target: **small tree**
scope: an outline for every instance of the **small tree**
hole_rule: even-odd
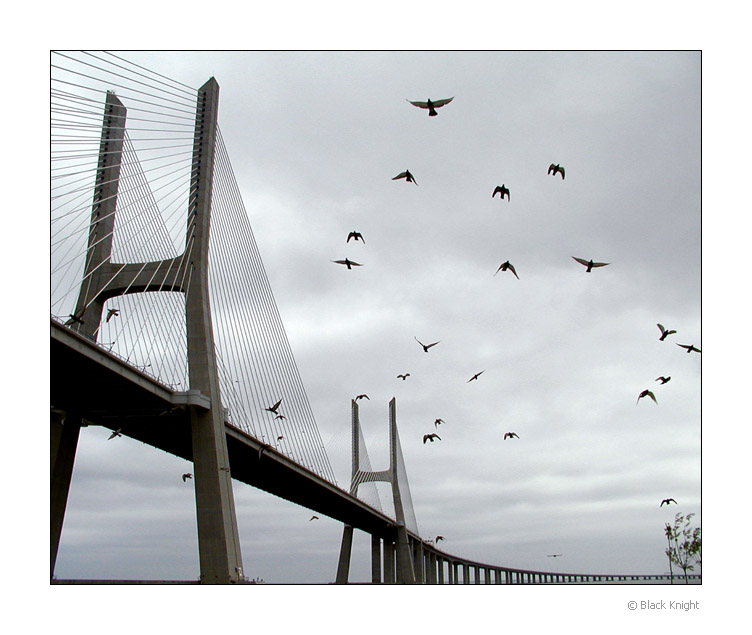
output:
[[[686,584],[688,584],[687,572],[694,570],[693,562],[701,566],[701,527],[690,528],[693,513],[684,516],[677,512],[673,527],[668,522],[665,526],[665,533],[669,545],[665,552],[669,559],[671,579],[673,585],[673,563],[683,570]]]

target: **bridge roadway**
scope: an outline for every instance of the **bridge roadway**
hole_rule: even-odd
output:
[[[53,318],[51,322],[51,409],[80,415],[85,423],[100,425],[174,455],[192,462],[192,451],[190,417],[186,406],[209,407],[208,398],[196,393],[175,391],[123,361],[120,357],[105,350],[87,338],[62,325]],[[392,542],[397,539],[394,520],[231,424],[225,422],[231,476],[235,479]]]

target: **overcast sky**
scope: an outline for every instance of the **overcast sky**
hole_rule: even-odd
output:
[[[130,53],[120,55],[196,88],[213,75],[220,84],[220,127],[298,366],[339,482],[348,485],[350,399],[362,392],[361,419],[375,470],[386,464],[387,403],[395,395],[403,451],[418,524],[425,538],[443,535],[447,552],[506,566],[567,572],[656,573],[667,571],[662,527],[678,511],[700,515],[700,353],[687,354],[677,343],[701,347],[700,56],[698,52],[572,52]],[[57,568],[57,577],[198,577],[193,491],[178,478],[188,464],[126,439],[104,444],[108,431],[90,427],[81,438]],[[245,574],[272,582],[329,582],[335,573],[342,525],[326,518],[309,524],[309,511],[245,487],[235,486]],[[369,580],[367,536],[355,547],[352,580]],[[406,100],[455,98],[432,117]],[[572,256],[610,263],[589,273]],[[439,417],[441,442],[422,444]],[[350,271],[330,261],[346,257],[365,265]],[[567,178],[546,174],[551,162],[564,166]],[[408,168],[419,185],[391,178]],[[510,189],[510,201],[491,194],[501,183]],[[662,342],[657,322],[678,331]],[[361,231],[366,243],[345,242],[351,230]],[[440,343],[425,353],[414,339]],[[497,268],[508,259],[520,278]],[[648,387],[659,403],[636,397]],[[679,505],[658,507],[669,496]],[[503,440],[509,430],[520,438]]]
[[[387,402],[395,395],[402,446],[418,523],[424,536],[444,535],[447,552],[507,566],[566,572],[661,573],[667,571],[663,527],[679,510],[701,519],[700,354],[687,354],[675,343],[701,345],[700,53],[514,53],[166,53],[128,52],[121,55],[196,88],[213,75],[220,84],[220,126],[298,366],[340,485],[348,483],[350,398],[365,391],[361,419],[375,469],[386,466]],[[107,431],[89,427],[81,436],[57,566],[57,577],[197,578],[198,570],[193,488],[179,480],[188,463],[126,439],[106,444]],[[246,486],[234,485],[245,574],[272,582],[327,582],[334,579],[342,526],[327,518],[309,524],[310,511]],[[350,580],[370,579],[368,537],[356,532]],[[405,100],[455,98],[433,118]],[[444,418],[440,443],[422,444],[436,417]],[[588,274],[571,256],[611,263]],[[350,272],[330,261],[346,256],[365,265]],[[565,180],[545,173],[552,161],[566,168]],[[502,182],[510,189],[510,202],[490,195]],[[350,230],[360,230],[367,244],[345,243]],[[420,185],[391,180],[407,168]],[[656,322],[678,331],[661,343]],[[425,354],[413,338],[440,343]],[[520,277],[495,270],[508,259]],[[636,397],[646,387],[655,393],[658,403]],[[665,497],[675,497],[679,506],[658,507]],[[672,376],[665,386],[653,380],[660,375]],[[508,430],[521,438],[503,441]]]

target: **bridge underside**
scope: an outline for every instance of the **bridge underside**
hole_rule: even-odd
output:
[[[84,423],[100,425],[192,462],[191,424],[187,401],[201,407],[201,398],[172,391],[150,377],[129,366],[83,337],[58,324],[53,320],[51,324],[51,405],[53,409],[80,416]],[[395,541],[396,531],[392,521],[341,489],[233,426],[225,424],[231,475],[235,479],[335,519],[383,539]]]

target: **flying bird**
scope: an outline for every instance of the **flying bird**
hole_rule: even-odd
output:
[[[694,351],[701,353],[701,349],[694,347],[694,345],[690,345],[676,344],[679,346],[686,349],[688,354]]]
[[[657,378],[656,377],[655,381],[660,381],[662,385],[668,382],[671,378],[670,376],[668,377],[661,376]]]
[[[564,168],[557,164],[556,165],[552,163],[549,167],[548,170],[548,174],[553,174],[555,177],[557,173],[560,173],[563,180],[565,177],[565,172]]]
[[[641,398],[646,397],[650,397],[657,405],[657,401],[654,394],[649,390],[645,388],[639,395],[636,403],[638,403]]]
[[[564,554],[550,554],[546,557],[560,557]]]
[[[309,522],[314,520],[318,520],[319,518],[318,516],[314,515],[309,519]]]
[[[492,199],[498,193],[500,193],[500,198],[502,201],[505,195],[506,195],[508,201],[510,201],[510,192],[508,188],[502,183],[502,186],[498,186],[493,190]]]
[[[352,261],[351,261],[347,258],[343,259],[345,260],[341,260],[331,261],[337,264],[341,264],[347,266],[348,270],[351,270],[353,266],[363,266],[362,264]]]
[[[284,439],[284,437],[285,436],[281,435],[277,437],[276,441],[279,441]]]
[[[426,102],[420,101],[412,101],[408,99],[407,101],[413,105],[420,108],[429,110],[429,116],[437,116],[436,108],[442,107],[452,101],[454,97],[443,99],[433,101],[429,98]]]
[[[119,309],[114,309],[110,308],[112,309],[108,309],[108,315],[107,313],[106,323],[108,323],[112,317],[117,317],[119,314]]]
[[[507,261],[503,263],[502,263],[495,273],[494,275],[495,275],[500,271],[505,271],[509,270],[510,271],[514,274],[517,279],[519,279],[519,277],[516,273],[516,271],[513,265],[508,261]]]
[[[441,424],[446,423],[443,421],[444,420],[439,418],[435,420],[435,428],[438,428],[438,425]]]
[[[577,257],[573,257],[574,260],[587,267],[586,272],[590,272],[595,267],[601,267],[607,265],[611,263],[605,263],[595,262],[591,259],[590,261]]]
[[[84,321],[79,317],[73,314],[69,314],[69,318],[65,323],[65,325],[71,325],[75,323],[85,324],[84,323]]]
[[[657,325],[661,332],[661,337],[658,339],[661,341],[665,340],[666,337],[677,332],[676,330],[668,330],[664,328],[664,326],[658,323]]]
[[[434,442],[434,439],[442,440],[441,439],[438,434],[434,433],[430,434],[427,434],[423,436],[423,443],[425,444],[427,440],[433,442]]]
[[[672,501],[675,505],[676,504],[678,503],[672,498],[666,498],[668,499],[663,499],[660,505],[661,508],[664,504],[670,504]]]
[[[439,341],[426,345],[421,342],[414,336],[415,340],[422,346],[423,350],[427,353],[429,348],[433,347],[434,346],[439,343]]]
[[[365,241],[361,233],[356,231],[351,231],[348,235],[347,241],[349,244],[349,242],[352,237],[355,241],[362,240],[365,245]]]
[[[466,383],[469,383],[470,381],[477,380],[480,374],[481,374],[485,371],[480,371],[472,376]]]
[[[418,185],[413,176],[409,171],[410,170],[405,170],[405,171],[392,178],[392,180],[397,180],[402,178],[406,178],[406,182],[412,182],[416,184],[414,185]]]
[[[123,435],[121,434],[122,428],[116,429],[118,430],[113,431],[108,440],[110,440],[116,437],[120,437]]]
[[[443,536],[439,535],[440,536],[436,536],[435,540],[436,544],[438,541],[445,540],[445,538]]]
[[[513,432],[507,432],[506,434],[505,432],[503,439],[505,440],[508,438],[519,438],[517,434]]]
[[[264,410],[274,413],[276,416],[278,413],[278,409],[281,404],[282,400],[281,398],[280,400],[273,405],[273,406],[265,408]]]
[[[355,399],[356,401],[363,398],[370,400],[370,399],[367,394],[361,394],[355,397]]]
[[[404,381],[409,375],[410,377],[410,373],[405,373],[407,374],[401,374],[397,375],[397,378],[400,378]]]
[[[182,479],[184,482],[188,479],[190,479],[192,478],[192,474],[190,473],[186,473],[182,475]]]

